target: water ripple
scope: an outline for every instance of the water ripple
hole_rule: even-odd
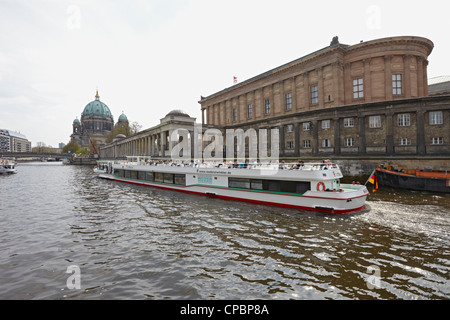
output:
[[[450,295],[449,281],[450,265],[450,231],[450,197],[424,195],[422,199],[404,194],[387,195],[379,191],[369,199],[370,210],[364,213],[337,216],[227,201],[100,180],[93,177],[91,169],[73,166],[47,167],[20,166],[18,175],[0,178],[0,192],[15,194],[0,203],[0,272],[1,298],[6,299],[448,299]],[[68,289],[66,282],[70,275],[66,271],[69,265],[78,265],[81,271],[81,289]],[[370,270],[379,270],[379,287],[369,288],[368,279],[374,273]]]

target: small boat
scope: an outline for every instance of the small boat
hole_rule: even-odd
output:
[[[5,159],[1,159],[0,164],[0,174],[10,174],[17,173],[17,169],[15,169],[15,164],[13,161]]]
[[[440,192],[445,193],[450,193],[450,172],[446,171],[435,171],[409,170],[397,170],[390,166],[385,167],[387,168],[380,167],[376,168],[376,177],[379,185],[398,188],[420,191]]]
[[[338,165],[333,163],[265,164],[238,164],[215,162],[199,162],[155,161],[148,157],[127,157],[127,161],[98,161],[98,167],[94,170],[100,178],[121,182],[220,198],[247,202],[323,212],[341,214],[365,209],[365,201],[369,193],[365,185],[353,184],[341,184],[340,180],[343,176]]]

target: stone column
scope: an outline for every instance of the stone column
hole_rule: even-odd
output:
[[[425,130],[425,112],[423,109],[419,109],[416,113],[416,120],[417,140],[417,153],[420,155],[425,155],[426,153]],[[423,107],[421,104],[421,108]]]
[[[384,57],[385,61],[384,67],[385,77],[385,91],[386,89],[385,96],[386,100],[391,100],[393,99],[392,78],[392,67],[391,65],[392,55],[389,55]]]
[[[364,97],[366,102],[371,102],[372,98],[371,87],[371,78],[370,63],[371,59],[369,57],[368,59],[364,59],[364,85],[363,84],[364,90]]]
[[[366,154],[366,146],[365,127],[365,117],[360,115],[358,117],[358,125],[359,145],[359,154]]]
[[[322,108],[324,107],[324,86],[323,75],[323,71],[322,67],[321,67],[317,69],[318,81],[318,99],[319,107]]]
[[[297,157],[301,156],[300,155],[300,136],[299,123],[297,122],[295,123],[294,124],[294,144],[295,148],[294,155]]]
[[[418,97],[423,97],[424,95],[424,81],[423,76],[424,72],[423,63],[424,61],[422,57],[417,57],[417,81],[418,93]]]
[[[284,125],[280,125],[279,127],[278,125],[279,135],[279,140],[280,138],[279,147],[279,154],[282,158],[285,154],[285,138]]]
[[[407,56],[403,56],[404,77],[404,97],[406,98],[410,98],[411,96],[411,66],[410,68],[411,62],[411,55],[405,55]]]
[[[309,80],[309,76],[307,71],[303,76],[304,76],[304,87],[305,93],[304,91],[305,103],[305,108],[308,109],[309,109],[310,105],[311,105],[310,100],[310,93]]]
[[[341,153],[340,134],[340,120],[339,118],[335,118],[333,119],[334,123],[334,154],[338,155]]]
[[[317,155],[319,154],[318,127],[318,120],[313,120],[311,121],[311,125],[312,143],[311,142],[312,153],[313,155]]]
[[[165,132],[161,132],[160,135],[160,154],[158,154],[162,157],[164,156],[165,146],[166,141],[165,140]]]
[[[391,155],[395,153],[394,146],[394,129],[393,112],[392,110],[388,110],[385,115],[386,119],[386,154]]]

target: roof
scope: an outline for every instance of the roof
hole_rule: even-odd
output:
[[[18,138],[22,139],[27,140],[26,136],[18,132],[13,131],[5,129],[6,132],[9,136]]]
[[[125,114],[122,112],[123,113],[119,116],[118,121],[128,121],[128,120]]]
[[[87,104],[82,113],[82,116],[86,116],[95,115],[99,116],[108,117],[112,119],[113,117],[110,110],[108,106],[99,100],[95,100]]]
[[[432,85],[440,83],[449,82],[450,82],[450,76],[437,76],[439,77],[430,78],[428,81],[428,85]]]
[[[175,116],[190,117],[188,114],[181,110],[177,109],[170,111],[166,116],[166,117],[169,116]]]

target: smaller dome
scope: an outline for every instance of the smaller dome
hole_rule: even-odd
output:
[[[75,120],[74,118],[73,124],[80,124],[80,121],[77,117]]]
[[[123,134],[119,134],[115,137],[114,137],[113,141],[114,141],[120,140],[125,138],[127,137]]]
[[[119,116],[118,120],[119,122],[124,121],[128,121],[128,120],[125,114],[122,112],[123,113]]]
[[[188,114],[181,110],[177,109],[170,111],[166,116],[166,117],[169,116],[175,116],[190,117]]]

